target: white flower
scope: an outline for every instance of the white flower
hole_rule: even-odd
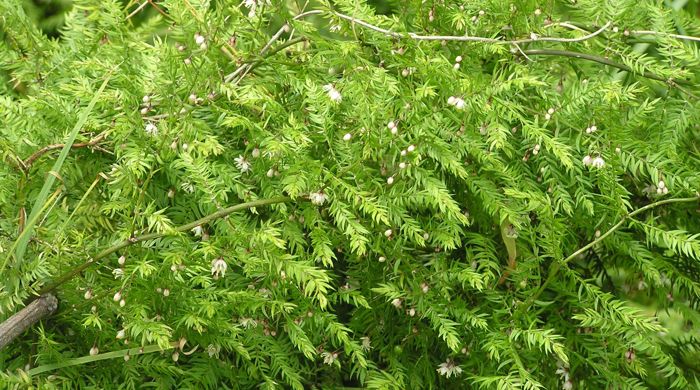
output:
[[[460,98],[455,98],[455,100],[454,104],[455,108],[459,110],[463,110],[465,108],[466,104],[464,100]]]
[[[457,70],[460,68],[460,64],[459,63],[455,63],[453,66],[454,69]]]
[[[605,162],[603,158],[599,156],[597,157],[596,157],[592,160],[591,165],[596,168],[602,168],[605,166]]]
[[[157,136],[158,134],[158,129],[156,125],[150,122],[148,123],[147,123],[145,127],[145,131],[148,135],[153,136]]]
[[[191,229],[191,232],[196,236],[201,236],[203,232],[203,227],[202,229],[201,225],[198,225]]]
[[[553,108],[549,108],[547,112],[548,114],[552,115],[555,111],[555,109]]]
[[[266,176],[270,178],[274,176],[275,174],[275,170],[272,168],[271,168],[267,171]]]
[[[386,261],[386,258],[384,256],[380,256],[378,259],[379,262],[382,263]]]
[[[257,322],[254,320],[253,319],[244,317],[239,320],[240,325],[247,329],[257,327]]]
[[[390,176],[387,180],[387,184],[389,185],[392,185],[394,181],[394,179],[392,175],[391,178]]]
[[[455,62],[460,63],[462,60],[462,56],[458,56],[455,58]]]
[[[330,99],[334,102],[338,102],[338,103],[342,101],[342,96],[338,90],[331,84],[327,84],[322,88],[327,92]]]
[[[95,356],[95,355],[99,354],[99,349],[95,346],[94,346],[90,349],[89,353],[91,356]]]
[[[362,345],[361,343],[361,348],[366,352],[370,350],[371,348],[370,338],[368,337],[361,337]]]
[[[260,156],[260,152],[259,148],[255,148],[253,149],[251,154],[253,158],[256,158]]]
[[[324,364],[331,365],[336,361],[338,357],[338,353],[336,352],[331,353],[327,352],[325,352],[321,353],[321,355],[324,359]]]
[[[123,255],[118,258],[118,264],[120,265],[124,265],[125,263],[125,259],[126,261],[125,255],[124,257]]]
[[[458,99],[454,96],[450,96],[447,101],[448,105],[455,105],[456,99]]]
[[[349,141],[351,139],[352,135],[349,133],[348,133],[344,135],[343,140],[345,141]]]
[[[117,331],[116,338],[119,339],[123,339],[125,336],[125,331],[124,329]]]
[[[250,162],[245,159],[242,155],[238,155],[240,156],[234,159],[236,165],[239,170],[243,173],[247,172],[251,170],[251,166]]]
[[[583,159],[582,162],[585,166],[589,166],[591,165],[593,160],[591,156],[590,155],[586,155]]]
[[[88,300],[93,298],[93,294],[91,289],[87,289],[84,295],[84,297],[87,301]]]
[[[245,7],[249,8],[248,18],[254,18],[256,14],[257,2],[257,0],[245,0],[244,3]]]
[[[405,162],[401,162],[399,165],[400,170],[401,169],[405,169],[406,168],[406,164]]]
[[[407,151],[410,153],[414,151],[415,151],[416,147],[417,146],[413,145],[414,144],[408,146]]]
[[[168,288],[164,288],[162,292],[163,296],[168,297],[170,294],[170,290]]]
[[[188,100],[190,103],[195,104],[197,101],[197,96],[195,94],[191,94],[190,96],[189,94]]]
[[[446,376],[448,379],[452,376],[458,376],[462,373],[462,369],[458,366],[450,359],[448,358],[445,363],[441,363],[438,367],[437,372],[441,375]]]
[[[402,305],[402,300],[398,298],[396,298],[391,301],[392,305],[396,307],[396,308],[400,308]]]
[[[384,234],[386,237],[390,237],[392,234],[393,233],[391,229],[387,229],[384,233]]]
[[[124,299],[121,299],[119,302],[119,306],[122,307],[124,307],[126,303]]]
[[[326,194],[322,191],[317,191],[319,192],[313,192],[309,194],[309,198],[312,204],[319,206],[323,205],[327,199],[327,198]]]
[[[661,189],[665,188],[665,182],[662,180],[660,180],[657,185],[657,187]]]
[[[394,121],[390,121],[387,125],[387,126],[391,131],[391,129],[395,129],[397,127],[395,122]]]
[[[143,103],[147,103],[150,102],[151,98],[149,95],[144,95],[142,99]]]
[[[206,40],[205,37],[198,33],[195,33],[194,38],[195,42],[197,45],[201,45],[205,43]]]
[[[223,258],[219,258],[214,260],[213,260],[211,264],[212,265],[211,270],[212,275],[216,278],[224,276],[227,268],[227,264]]]
[[[119,268],[115,268],[112,272],[115,279],[119,279],[123,277],[124,276],[124,272],[123,269]]]

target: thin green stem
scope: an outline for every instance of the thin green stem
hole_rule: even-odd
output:
[[[235,212],[255,207],[288,202],[292,201],[292,198],[281,196],[272,198],[253,201],[239,204],[225,208],[187,224],[179,226],[168,232],[162,232],[150,233],[128,239],[120,242],[100,252],[85,262],[61,275],[52,282],[43,287],[37,294],[40,295],[50,292],[71,279],[97,261],[107,256],[124,248],[140,242],[161,238],[176,233],[189,231],[196,227],[227,216]]]
[[[603,57],[584,53],[562,50],[536,49],[531,50],[525,50],[523,53],[528,56],[546,55],[551,56],[559,56],[577,58],[599,63],[625,71],[640,75],[647,78],[667,83],[672,86],[676,87],[683,92],[688,94],[694,98],[698,98],[695,94],[679,86],[679,84],[690,84],[684,80],[677,80],[666,78],[651,72],[646,71],[640,72],[636,72],[628,66],[608,59]]]
[[[607,231],[588,244],[582,247],[563,260],[552,265],[548,277],[536,292],[527,299],[518,309],[514,316],[517,317],[527,310],[537,298],[541,295],[556,276],[560,268],[581,254],[598,244],[617,230],[629,219],[639,214],[656,207],[663,205],[675,203],[679,203],[696,202],[700,199],[699,195],[694,197],[667,199],[655,202],[642,207],[629,213],[625,216],[617,223]]]

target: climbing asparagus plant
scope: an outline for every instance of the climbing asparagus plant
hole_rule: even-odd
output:
[[[386,388],[568,389],[685,388],[699,385],[700,225],[699,24],[693,2],[619,1],[411,1],[401,2],[253,0],[74,1],[56,37],[45,36],[17,0],[0,1],[0,275],[0,319],[6,319],[43,293],[58,297],[58,309],[0,351],[1,382],[8,387],[97,388]]]

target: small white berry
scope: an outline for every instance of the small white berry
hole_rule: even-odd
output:
[[[402,300],[398,298],[394,298],[391,303],[397,308],[400,308],[402,305]]]
[[[206,42],[199,45],[199,46],[201,50],[206,50],[208,46]]]
[[[392,185],[394,181],[394,180],[393,176],[390,176],[387,180],[387,184],[390,185]]]
[[[91,289],[87,289],[84,295],[84,297],[87,301],[88,300],[93,298],[93,293]]]
[[[591,165],[593,160],[591,156],[590,155],[586,155],[583,159],[582,161],[584,165],[588,166]]]
[[[271,168],[267,171],[266,176],[270,178],[274,176],[275,172],[276,171],[272,168]]]
[[[595,125],[593,125],[590,127],[591,133],[597,131],[597,126]]]
[[[182,146],[183,151],[187,151],[189,147],[190,146],[186,143],[183,143]]]
[[[384,233],[384,234],[386,237],[390,237],[392,234],[393,233],[391,229],[387,229]]]
[[[665,188],[665,182],[662,180],[660,180],[657,185],[657,187],[662,189]]]
[[[142,114],[143,115],[147,114],[150,110],[150,107],[148,106],[144,107],[140,110],[141,115]]]
[[[126,261],[125,255],[124,257],[123,255],[118,258],[118,264],[120,265],[124,265],[125,263],[125,259]]]
[[[130,356],[128,353],[124,355],[123,358],[125,362],[128,362],[130,360]]]
[[[401,169],[405,169],[406,168],[406,164],[405,162],[401,162],[399,165],[400,170]]]
[[[116,338],[119,339],[123,339],[125,336],[125,331],[124,329],[117,331]]]
[[[188,101],[193,104],[196,103],[197,99],[197,96],[195,94],[191,94],[190,96],[189,94]]]
[[[258,148],[254,148],[251,153],[252,157],[255,158],[259,157],[260,155],[260,150]]]
[[[390,121],[387,125],[388,128],[391,129],[395,129],[396,127],[396,123],[394,121]]]
[[[458,63],[460,63],[462,60],[463,59],[462,56],[458,56],[455,58],[455,62]]]
[[[177,141],[173,141],[170,146],[172,150],[177,150],[178,146]]]
[[[545,113],[545,118],[546,120],[550,120],[551,118],[551,114],[547,113],[546,115]]]
[[[456,97],[454,96],[450,96],[447,101],[448,105],[455,105],[456,99]]]
[[[556,111],[555,110],[554,108],[549,108],[547,112],[547,113],[551,115],[552,114]]]
[[[541,11],[538,7],[534,12],[535,15],[537,16],[541,15]]]
[[[174,199],[175,194],[175,190],[171,188],[171,190],[170,188],[167,194],[167,197],[172,199],[173,197]]]
[[[454,69],[457,70],[460,68],[460,64],[459,63],[455,63],[453,66]]]
[[[99,354],[99,349],[95,346],[94,346],[90,349],[89,353],[91,356],[95,356],[95,355]]]
[[[410,71],[407,69],[403,69],[401,73],[403,77],[406,77],[410,75]]]
[[[409,153],[415,151],[416,148],[415,145],[411,144],[413,145],[409,145],[407,149],[407,150]]]
[[[386,258],[384,256],[380,256],[378,259],[379,262],[382,263],[386,261]]]
[[[416,312],[414,308],[412,308],[408,310],[409,317],[410,315],[411,317],[415,316]]]
[[[345,141],[349,141],[352,137],[353,136],[349,133],[347,133],[343,136],[343,140]]]
[[[147,103],[150,102],[151,98],[149,95],[144,95],[142,99],[143,103]]]
[[[172,356],[171,356],[173,361],[176,362],[178,361],[179,357],[179,353],[180,352],[177,351],[173,352]]]
[[[530,35],[530,39],[533,40],[533,41],[538,39],[538,35],[536,33],[532,32]]]
[[[613,30],[614,34],[615,33],[619,32],[619,28],[616,26],[614,26],[612,30]]]
[[[120,307],[124,307],[126,303],[124,299],[121,299],[119,302]]]
[[[405,156],[407,155],[407,151],[404,149],[405,150],[401,150],[400,154],[401,156]]]
[[[484,10],[480,10],[478,13],[480,17],[481,16],[485,15],[485,11]]]
[[[164,288],[162,293],[163,293],[164,296],[167,297],[170,295],[170,290],[168,288]]]
[[[122,299],[122,295],[121,291],[118,291],[118,292],[114,294],[113,300],[116,302],[121,300]]]
[[[591,163],[592,166],[596,168],[602,168],[605,166],[605,162],[603,158],[599,156],[597,157],[595,157]]]
[[[621,154],[621,149],[620,147],[616,147],[615,150],[615,152],[619,154],[620,152]]]
[[[184,63],[185,65],[189,65],[191,64],[191,60],[189,57],[184,59]]]

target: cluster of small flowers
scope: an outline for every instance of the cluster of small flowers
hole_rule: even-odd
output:
[[[573,388],[573,384],[569,376],[569,372],[568,368],[563,366],[560,361],[557,364],[558,368],[555,373],[559,375],[564,382],[563,386],[562,387],[563,390],[570,390]]]
[[[448,358],[445,362],[441,363],[438,367],[437,371],[440,375],[445,376],[449,378],[452,376],[458,376],[462,373],[462,369],[457,365],[456,365],[452,359]]]
[[[323,88],[327,93],[330,100],[334,102],[339,103],[342,101],[342,96],[338,90],[331,84],[325,84]]]
[[[321,353],[321,355],[324,360],[323,359],[324,364],[331,365],[337,360],[339,355],[338,352],[329,352],[325,351]]]
[[[455,108],[459,110],[463,110],[464,109],[466,105],[465,101],[461,98],[454,96],[450,96],[447,101],[448,105],[454,106]]]
[[[313,192],[309,194],[309,198],[312,204],[319,206],[323,205],[326,201],[327,199],[327,195],[321,190],[317,191],[319,192]]]
[[[551,119],[553,114],[554,114],[555,110],[554,108],[549,108],[546,114],[545,113],[545,118],[546,120],[550,120]]]
[[[223,258],[220,258],[213,260],[211,264],[211,272],[214,279],[225,276],[225,273],[227,268],[227,264]]]
[[[591,134],[597,131],[598,130],[596,125],[591,125],[585,129],[586,134]]]
[[[668,194],[668,189],[666,186],[664,181],[662,180],[660,180],[657,184],[657,191],[656,189],[657,194],[662,195]]]
[[[462,60],[462,56],[458,56],[455,58],[455,62],[453,66],[454,69],[457,70],[459,69],[461,65],[460,64]]]
[[[585,166],[591,166],[595,168],[602,168],[605,166],[605,162],[603,158],[599,156],[598,156],[594,158],[589,155],[586,155],[583,159],[582,161]]]
[[[122,293],[123,292],[119,291],[118,292],[114,294],[113,299],[115,302],[119,302],[120,307],[124,307],[126,303],[124,298],[122,297]]]
[[[238,155],[240,156],[234,159],[237,168],[243,173],[250,171],[252,164],[242,155]]]

